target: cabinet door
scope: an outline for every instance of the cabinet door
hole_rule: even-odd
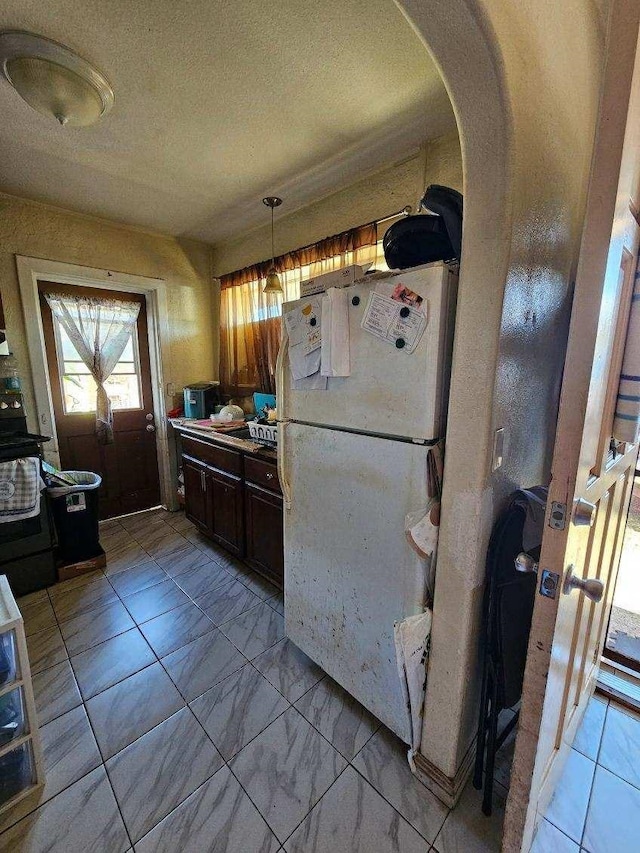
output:
[[[207,511],[207,499],[206,490],[205,467],[189,457],[183,456],[182,460],[185,494],[185,513],[187,518],[203,530],[207,530],[208,526]]]
[[[211,533],[216,540],[226,547],[229,551],[238,556],[243,556],[244,550],[243,488],[241,478],[232,476],[210,468],[207,472],[207,489],[210,507]]]
[[[284,576],[283,533],[283,504],[280,496],[247,482],[245,489],[246,545],[246,560],[258,571],[265,575],[282,589]]]

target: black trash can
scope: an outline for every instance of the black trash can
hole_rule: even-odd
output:
[[[82,471],[67,471],[63,474],[74,481],[74,485],[47,487],[58,537],[59,555],[63,562],[67,564],[85,561],[97,556],[101,553],[99,538],[99,507],[98,490],[102,480],[98,474]]]

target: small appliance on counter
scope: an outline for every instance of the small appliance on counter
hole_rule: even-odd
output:
[[[219,383],[215,382],[201,382],[194,383],[184,388],[184,417],[190,419],[204,419],[214,412],[215,406],[219,404]]]

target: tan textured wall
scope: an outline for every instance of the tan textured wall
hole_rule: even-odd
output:
[[[455,132],[429,142],[411,158],[371,174],[343,190],[334,193],[290,214],[286,214],[286,198],[275,221],[275,245],[277,255],[308,244],[322,238],[385,216],[411,204],[414,208],[428,183],[439,183],[462,190],[462,160],[458,136]],[[213,269],[215,275],[220,275],[268,258],[271,252],[269,213],[265,207],[265,226],[214,246]]]
[[[206,244],[158,235],[0,194],[0,288],[5,312],[8,340],[17,360],[29,413],[35,412],[31,374],[25,339],[25,330],[14,255],[24,255],[166,280],[169,317],[168,327],[160,330],[164,340],[169,343],[171,357],[169,363],[163,363],[165,383],[173,382],[178,387],[196,380],[216,378],[218,369],[218,319],[215,287],[211,282],[211,248]]]

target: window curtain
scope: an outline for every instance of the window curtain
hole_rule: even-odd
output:
[[[223,390],[232,395],[245,395],[255,390],[275,394],[275,364],[280,341],[281,303],[299,298],[301,281],[353,264],[375,264],[377,269],[386,269],[382,249],[377,240],[377,224],[371,223],[328,238],[276,258],[274,263],[283,287],[283,294],[263,294],[266,275],[273,262],[268,260],[221,277],[221,336],[220,379]]]
[[[46,293],[45,296],[54,316],[66,332],[97,384],[96,401],[96,433],[101,444],[113,444],[113,420],[110,400],[104,386],[119,360],[132,334],[140,309],[139,303]]]

